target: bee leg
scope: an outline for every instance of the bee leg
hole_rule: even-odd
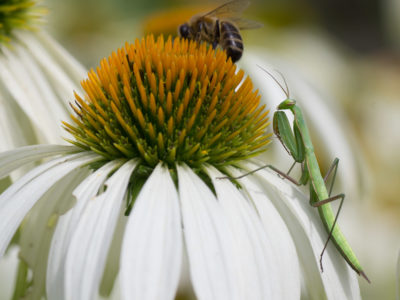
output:
[[[213,28],[215,28],[214,37],[214,41],[212,42],[212,46],[214,50],[218,45],[220,38],[220,23],[218,19],[216,21],[216,26]]]
[[[201,40],[201,35],[198,31],[194,36],[194,40],[198,42],[202,41]]]
[[[194,32],[196,32],[194,36],[194,40],[198,42],[201,42],[202,41],[202,37],[203,27],[204,27],[202,22],[198,22],[197,25],[197,30]]]

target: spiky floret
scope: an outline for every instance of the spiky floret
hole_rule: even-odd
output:
[[[244,72],[236,68],[224,51],[216,51],[204,44],[177,38],[172,41],[171,37],[165,42],[161,36],[155,41],[152,35],[133,44],[126,43],[125,48],[119,49],[106,59],[102,60],[96,72],[92,69],[81,83],[86,93],[84,99],[75,93],[76,103],[72,106],[77,116],[72,115],[73,124],[64,122],[65,129],[77,139],[70,142],[84,149],[90,149],[109,159],[122,157],[131,158],[140,158],[145,165],[153,167],[161,161],[172,167],[176,162],[183,162],[196,169],[206,162],[220,168],[264,151],[270,135],[264,132],[268,124],[267,111],[259,105],[260,97],[257,91],[253,91],[253,86],[249,77],[243,80]]]
[[[22,29],[31,30],[35,28],[35,24],[38,24],[42,17],[47,11],[46,9],[38,5],[38,1],[32,0],[2,0],[0,3],[0,44],[4,43],[9,43],[12,38],[13,30],[18,29]]]

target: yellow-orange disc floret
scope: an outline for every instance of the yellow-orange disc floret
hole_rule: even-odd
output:
[[[170,38],[165,42],[161,36],[155,41],[152,35],[133,44],[126,43],[125,48],[119,49],[107,59],[103,59],[97,69],[89,72],[87,79],[81,82],[86,95],[82,98],[75,93],[75,104],[71,104],[77,116],[72,115],[72,124],[64,122],[64,127],[77,139],[69,142],[85,149],[90,149],[109,159],[121,157],[132,158],[140,158],[144,164],[153,167],[161,160],[171,166],[178,162],[184,162],[192,167],[197,167],[206,162],[218,167],[224,166],[256,154],[264,150],[270,136],[265,130],[268,124],[267,111],[259,105],[260,97],[257,91],[253,91],[253,85],[249,77],[243,80],[244,72],[236,68],[224,51],[214,50],[204,44],[200,45],[195,42],[177,38],[173,40]]]

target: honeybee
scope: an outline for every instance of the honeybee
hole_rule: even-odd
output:
[[[243,51],[243,41],[239,31],[239,29],[246,29],[257,28],[263,26],[259,23],[254,21],[242,19],[240,16],[250,3],[249,1],[239,0],[233,0],[222,5],[207,13],[194,15],[189,21],[179,26],[178,32],[181,37],[201,42],[201,41],[208,42],[214,49],[219,45],[226,51],[228,56],[235,62],[241,58]]]

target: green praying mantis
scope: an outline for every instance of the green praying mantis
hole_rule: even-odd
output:
[[[354,271],[359,275],[363,277],[370,283],[359,262],[340,229],[336,224],[345,197],[344,193],[333,196],[331,194],[337,171],[339,161],[336,157],[324,178],[322,177],[315,153],[310,134],[301,110],[294,100],[290,98],[288,86],[284,77],[282,75],[286,89],[282,86],[272,74],[263,68],[258,66],[264,71],[278,84],[285,94],[287,98],[279,104],[273,118],[273,131],[285,149],[293,157],[294,162],[287,173],[283,172],[271,165],[265,165],[241,176],[232,179],[238,179],[264,168],[269,168],[290,181],[299,186],[309,184],[310,194],[310,205],[318,208],[319,215],[328,233],[328,237],[320,256],[320,263],[321,271],[323,271],[322,258],[329,241],[332,240],[336,248]],[[301,164],[302,173],[300,179],[297,181],[288,175],[297,163]],[[330,202],[341,199],[336,216],[334,214]],[[291,127],[286,114],[284,110],[290,110],[294,117],[293,126]],[[333,180],[328,192],[326,185],[327,180],[333,171]]]

